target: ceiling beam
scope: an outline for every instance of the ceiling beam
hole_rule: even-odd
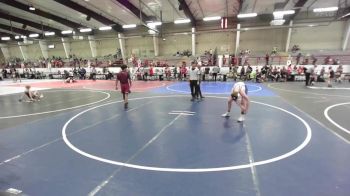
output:
[[[54,28],[41,24],[37,23],[24,19],[14,16],[4,13],[0,11],[0,18],[2,18],[11,21],[27,25],[28,26],[30,26],[39,30],[46,31],[51,31],[56,33],[56,35],[62,34],[60,33],[62,32],[58,29]]]
[[[85,26],[80,24],[66,19],[52,14],[48,12],[43,11],[39,9],[36,9],[32,11],[30,10],[29,9],[30,6],[26,4],[21,3],[14,0],[8,1],[10,0],[0,0],[0,3],[2,3],[27,12],[43,17],[50,19],[54,21],[62,24],[66,26],[70,27],[74,29],[77,29]]]
[[[307,2],[309,0],[299,0],[295,3],[294,7],[297,8],[293,10],[295,10],[295,13],[289,16],[286,16],[287,20],[286,18],[286,24],[290,24],[288,23],[295,18],[300,12],[303,7]]]
[[[181,4],[180,5],[182,8],[187,18],[188,17],[191,21],[191,23],[194,28],[196,25],[196,20],[188,5],[185,0],[179,0],[177,1]]]
[[[136,16],[141,19],[142,22],[145,23],[146,23],[146,22],[151,20],[151,17],[148,16],[138,8],[131,3],[127,0],[116,0],[116,1],[129,10]]]
[[[93,18],[98,21],[107,26],[112,26],[113,29],[118,32],[122,32],[123,30],[122,26],[119,24],[101,15],[77,3],[70,0],[53,0],[65,6],[75,10],[88,16]]]
[[[5,33],[7,32],[1,32],[0,30],[0,36],[2,37],[6,36],[7,37],[13,37],[13,34]]]
[[[25,35],[34,34],[37,32],[34,32],[30,31],[17,28],[2,24],[0,24],[0,29],[2,29],[13,32],[18,34]]]

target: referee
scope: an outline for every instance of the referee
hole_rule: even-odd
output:
[[[191,101],[195,101],[193,100],[198,99],[199,87],[199,80],[200,74],[199,70],[198,70],[195,62],[192,62],[191,65],[191,69],[189,71],[189,81],[191,92],[192,97]]]

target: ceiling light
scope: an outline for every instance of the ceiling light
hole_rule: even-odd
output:
[[[248,13],[244,14],[238,14],[237,17],[240,18],[245,18],[256,17],[257,15],[257,13]]]
[[[45,32],[44,35],[47,36],[51,36],[55,35],[55,32]]]
[[[54,49],[55,47],[55,45],[53,44],[49,45],[48,46],[49,49]]]
[[[91,32],[93,30],[90,28],[83,28],[85,29],[80,29],[80,32]]]
[[[148,30],[148,33],[152,35],[156,34],[157,32],[153,30]]]
[[[1,37],[1,40],[5,41],[10,40],[12,39],[9,37]]]
[[[283,25],[285,21],[284,19],[280,19],[276,20],[272,20],[270,23],[270,25],[275,26]]]
[[[158,26],[162,24],[162,22],[151,22],[146,24],[148,25],[146,26]]]
[[[273,12],[273,14],[276,18],[277,17],[282,15],[283,18],[283,15],[288,15],[293,14],[296,12],[293,10],[284,10],[282,11],[277,11]]]
[[[174,21],[175,24],[180,24],[189,23],[192,21],[189,19],[179,19]]]
[[[15,36],[15,39],[20,39],[20,36]]]
[[[328,12],[337,11],[338,9],[338,7],[328,7],[324,8],[317,8],[313,9],[313,12]]]
[[[20,38],[25,39],[23,38],[27,38],[27,36],[22,36],[24,35],[20,36]]]
[[[105,27],[100,27],[99,30],[101,31],[105,31],[110,30],[113,28],[109,26],[103,26]]]
[[[71,30],[65,30],[60,33],[65,34],[70,34],[74,32]]]
[[[130,24],[126,25],[121,26],[126,29],[129,28],[134,28],[138,25],[134,24]]]
[[[210,21],[219,20],[222,18],[219,16],[215,16],[211,17],[206,17],[202,19],[205,21]]]
[[[29,10],[34,11],[36,10],[36,8],[32,6],[31,7],[30,5]]]
[[[39,37],[39,34],[30,34],[29,37],[33,38],[38,37]]]

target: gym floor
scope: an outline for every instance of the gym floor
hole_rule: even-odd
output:
[[[45,97],[38,103],[17,102],[20,94],[14,93],[0,96],[0,191],[7,192],[18,190],[18,195],[40,196],[85,195],[113,196],[118,195],[140,195],[145,196],[188,195],[287,196],[305,195],[310,196],[348,196],[350,192],[350,154],[350,125],[349,121],[350,109],[350,83],[336,84],[330,89],[322,88],[322,84],[311,88],[306,88],[303,83],[269,83],[265,84],[247,83],[251,103],[249,112],[244,123],[238,123],[239,109],[235,104],[232,109],[230,118],[220,117],[227,110],[227,98],[234,82],[202,82],[201,87],[205,100],[191,102],[188,82],[134,81],[128,109],[124,109],[120,92],[114,90],[114,81],[79,81],[73,84],[64,84],[60,81],[43,81],[36,83],[27,80],[21,83],[0,82],[0,89],[13,92],[23,91],[25,83],[30,83],[33,87],[41,90]]]

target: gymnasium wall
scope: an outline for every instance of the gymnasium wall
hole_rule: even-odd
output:
[[[1,50],[0,51],[0,63],[6,62],[5,61],[5,59],[3,54]]]
[[[232,32],[216,32],[214,33],[209,33],[197,34],[196,41],[196,53],[199,54],[204,54],[205,51],[209,51],[211,49],[215,50],[213,49],[217,48],[218,54],[224,54],[233,53],[235,49],[235,45],[236,33]]]
[[[280,51],[284,51],[287,37],[288,29],[270,29],[266,30],[257,30],[245,31],[241,31],[240,36],[240,43],[239,50],[243,50],[248,49],[255,53],[264,53],[269,52],[274,48],[272,47],[277,47],[279,52]]]
[[[159,41],[159,50],[160,56],[172,56],[177,53],[175,52],[187,50],[191,51],[192,49],[192,38],[190,34],[188,35],[183,35],[169,36],[165,36],[163,37],[167,40],[163,41],[161,38]]]
[[[9,48],[10,57],[13,58],[17,57],[18,58],[23,58],[19,47],[18,45],[9,45],[8,50]]]
[[[27,47],[27,51],[28,59],[36,59],[41,58],[43,57],[39,43],[35,44],[33,44],[25,46]]]
[[[63,44],[60,42],[49,43],[51,42],[47,43],[50,44],[54,44],[55,46],[56,47],[52,49],[48,49],[48,54],[51,59],[52,56],[65,58],[65,54]]]
[[[86,39],[84,40],[75,40],[70,42],[70,47],[71,49],[70,54],[72,55],[76,55],[77,57],[86,58],[91,58],[92,56],[90,46],[86,36]]]
[[[299,45],[303,51],[326,50],[341,50],[342,40],[346,22],[345,21],[334,22],[326,26],[296,28],[292,30],[290,48],[294,45]],[[239,49],[250,49],[253,54],[261,54],[272,50],[273,47],[277,47],[279,51],[284,51],[285,47],[288,30],[287,28],[282,28],[278,29],[241,31],[240,41],[240,45]],[[235,49],[236,32],[208,32],[196,34],[196,55],[204,54],[204,51],[217,48],[219,54],[233,53]],[[175,35],[166,33],[173,32],[178,32],[183,31],[190,32],[191,28],[187,27],[182,30],[175,26],[171,26],[165,30],[164,38],[167,40],[159,39],[159,56],[173,56],[177,51],[192,50],[191,34],[183,34]],[[133,53],[138,57],[154,57],[153,37],[149,36],[132,36],[128,31],[124,33],[127,38],[125,40],[126,56],[129,58]],[[103,56],[111,54],[115,54],[117,49],[120,48],[116,33],[96,35],[97,56]],[[70,54],[74,54],[79,57],[86,58],[91,58],[91,52],[87,36],[84,36],[84,40],[71,40],[71,49]],[[38,43],[36,40],[35,43],[27,46],[28,56],[29,59],[35,59],[43,56]],[[49,56],[58,56],[65,57],[63,45],[58,37],[55,41],[49,41],[55,43],[55,49],[48,49]],[[22,58],[22,56],[18,46],[14,43],[9,46],[10,56]],[[350,41],[348,44],[348,50],[350,50]]]
[[[153,38],[148,36],[146,37],[141,37],[131,38],[125,39],[125,48],[127,57],[130,58],[132,54],[134,54],[138,57],[154,57],[154,51],[153,42]]]
[[[98,40],[96,40],[97,54],[99,56],[103,56],[112,55],[116,54],[118,48],[120,48],[119,43],[119,39],[118,41],[117,37],[107,37],[109,38]]]
[[[324,26],[313,27],[301,28],[296,28],[292,30],[291,41],[290,48],[294,45],[298,45],[304,50],[340,50],[342,46],[343,35],[345,28],[345,22],[333,22],[328,25]]]

